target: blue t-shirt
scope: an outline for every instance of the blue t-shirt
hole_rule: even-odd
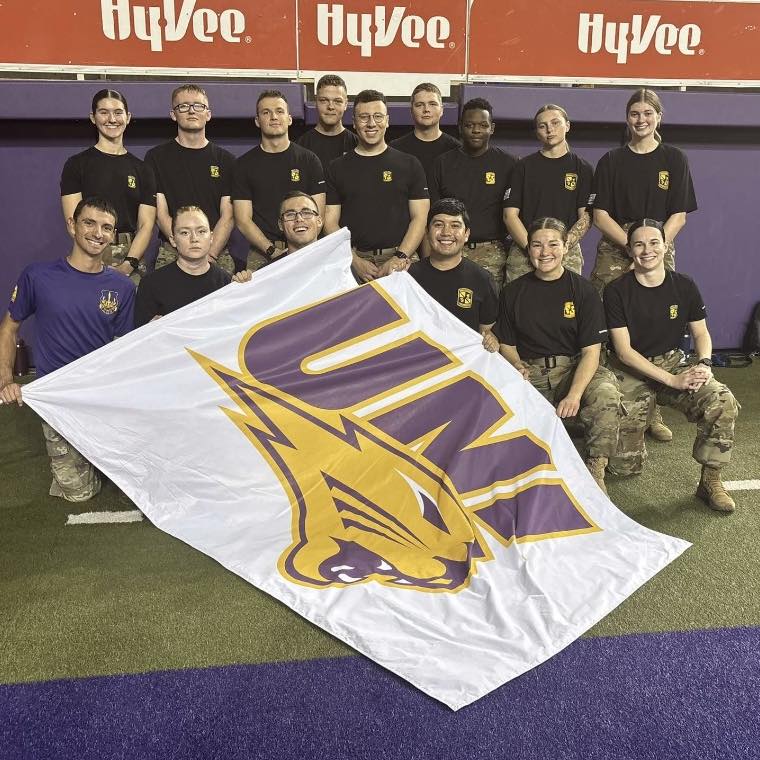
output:
[[[106,267],[100,273],[87,273],[77,270],[63,258],[52,262],[33,263],[24,269],[13,292],[9,309],[10,317],[19,323],[34,314],[36,318],[36,334],[35,357],[38,378],[45,375],[109,343],[116,337],[124,335],[133,329],[133,313],[136,288],[129,278],[113,269]]]

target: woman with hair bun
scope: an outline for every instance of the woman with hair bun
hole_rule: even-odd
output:
[[[104,89],[97,92],[92,100],[90,120],[97,130],[98,138],[95,145],[69,158],[64,165],[61,178],[61,199],[64,218],[68,220],[77,204],[83,197],[98,196],[107,199],[117,211],[117,234],[114,242],[104,254],[103,261],[129,276],[137,283],[145,269],[142,259],[151,238],[156,216],[156,186],[153,172],[143,161],[127,151],[123,143],[123,136],[131,117],[125,97],[119,91]]]
[[[590,280],[601,295],[608,284],[616,280],[633,267],[627,247],[627,230],[634,221],[646,218],[655,220],[663,224],[666,248],[664,261],[666,269],[675,270],[675,238],[686,223],[687,214],[697,209],[697,204],[687,159],[684,153],[676,147],[664,144],[659,133],[663,112],[662,102],[652,89],[642,88],[631,94],[626,107],[626,144],[607,153],[598,163],[594,178],[593,219],[602,236],[597,248],[597,256]],[[654,407],[648,431],[655,440],[666,441],[672,440],[672,433],[663,423],[659,409]]]
[[[500,294],[498,319],[493,330],[499,340],[501,353],[555,408],[560,418],[578,417],[585,428],[586,464],[597,485],[606,493],[604,480],[607,463],[617,450],[621,398],[614,375],[599,363],[602,343],[606,341],[607,331],[601,299],[586,279],[564,267],[563,262],[568,250],[568,229],[561,220],[541,217],[532,223],[527,233],[529,258],[534,271],[507,284]]]

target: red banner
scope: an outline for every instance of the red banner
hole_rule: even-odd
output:
[[[0,69],[74,71],[80,70],[142,72],[156,70],[286,76],[302,71],[429,73],[450,77],[526,81],[637,81],[752,84],[760,81],[760,4],[756,2],[701,2],[697,0],[564,0],[550,3],[531,0],[473,0],[469,13],[469,61],[467,57],[468,0],[412,0],[394,5],[377,0],[348,0],[321,2],[314,0],[142,0],[6,0],[0,4]]]
[[[588,78],[600,81],[619,79],[691,81],[712,80],[735,81],[760,81],[760,59],[756,53],[760,44],[760,4],[747,2],[703,2],[688,0],[633,2],[626,0],[568,0],[550,3],[538,3],[533,0],[513,0],[506,9],[501,0],[473,0],[470,16],[470,40],[469,75],[532,79],[543,78]]]
[[[339,3],[299,0],[299,63],[302,70],[431,73],[463,75],[466,68],[466,40],[467,0],[412,0],[395,4],[383,4],[377,0],[343,0]]]
[[[294,0],[269,0],[265,3],[253,3],[248,0],[64,0],[11,0],[0,5],[0,59],[5,63],[78,67],[132,67],[136,69],[172,68],[185,70],[212,69],[297,70]]]

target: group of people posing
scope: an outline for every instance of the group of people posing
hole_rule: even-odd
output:
[[[170,115],[178,127],[176,139],[148,151],[144,162],[127,152],[122,139],[131,117],[123,94],[107,89],[94,95],[90,117],[99,132],[97,145],[67,160],[61,179],[62,208],[74,246],[67,259],[30,265],[23,271],[0,329],[0,401],[21,403],[21,390],[11,375],[17,332],[24,318],[37,314],[36,366],[39,377],[138,327],[231,282],[246,282],[254,271],[344,226],[352,232],[352,272],[361,283],[404,269],[439,303],[483,335],[485,348],[498,352],[552,403],[561,418],[577,417],[584,426],[588,469],[603,491],[605,471],[627,475],[641,472],[646,457],[645,430],[662,441],[673,437],[659,415],[657,403],[679,408],[698,427],[692,456],[703,466],[697,495],[716,511],[731,512],[736,505],[721,483],[720,471],[729,461],[738,406],[730,391],[711,375],[712,348],[702,298],[693,280],[674,271],[674,240],[697,203],[685,155],[660,141],[661,102],[653,90],[637,90],[626,105],[627,143],[603,156],[595,170],[568,147],[569,116],[558,104],[543,105],[534,118],[540,150],[520,161],[490,143],[495,127],[491,105],[481,98],[464,103],[459,120],[460,141],[440,130],[443,105],[440,90],[428,82],[416,87],[410,101],[415,130],[388,145],[384,140],[389,123],[386,99],[378,90],[362,90],[353,101],[353,132],[342,125],[348,101],[345,83],[335,75],[324,76],[316,86],[318,124],[294,143],[288,138],[292,118],[282,92],[266,90],[257,99],[255,122],[261,133],[260,144],[237,159],[204,136],[212,112],[204,89],[187,83],[173,91]],[[50,493],[77,502],[99,490],[98,472],[49,426],[43,425],[54,477]],[[581,241],[593,222],[603,233],[590,283],[582,277]],[[226,243],[235,224],[251,246],[245,267],[235,265]],[[161,236],[154,272],[145,274],[144,259],[157,220]],[[686,365],[680,345],[688,330],[696,347],[693,362]]]

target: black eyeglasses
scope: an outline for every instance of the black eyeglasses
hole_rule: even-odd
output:
[[[296,211],[286,211],[281,215],[281,219],[286,222],[293,222],[297,220],[299,216],[304,220],[307,221],[319,215],[318,212],[307,208]]]
[[[173,107],[173,111],[181,113],[187,113],[191,111],[198,113],[208,110],[208,106],[202,103],[198,102],[192,103],[181,103]]]

